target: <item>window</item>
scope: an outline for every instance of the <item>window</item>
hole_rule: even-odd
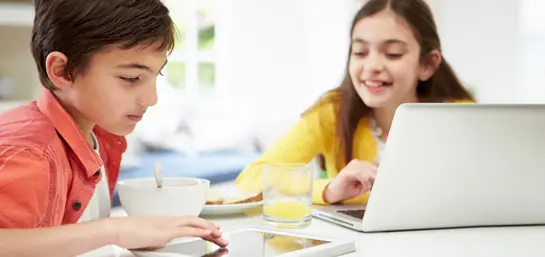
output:
[[[216,0],[163,0],[170,10],[172,18],[177,27],[179,34],[174,51],[169,58],[169,62],[165,68],[164,73],[170,85],[185,94],[205,96],[213,92],[216,86],[216,77],[217,71],[216,58],[216,6]]]

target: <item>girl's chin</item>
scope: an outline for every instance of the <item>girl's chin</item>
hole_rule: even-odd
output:
[[[387,106],[390,101],[390,97],[388,97],[384,95],[380,96],[376,96],[364,95],[360,94],[360,98],[361,98],[365,105],[371,108],[381,108]]]

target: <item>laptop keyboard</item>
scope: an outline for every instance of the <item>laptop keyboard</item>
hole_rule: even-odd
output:
[[[363,219],[363,218],[365,211],[364,209],[359,209],[361,210],[340,210],[337,212],[345,214],[358,219]]]

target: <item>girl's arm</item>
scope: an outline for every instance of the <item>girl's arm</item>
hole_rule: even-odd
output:
[[[261,155],[259,159],[247,167],[240,173],[235,182],[238,188],[251,191],[258,191],[262,190],[262,165],[269,163],[308,163],[319,153],[324,152],[326,147],[331,144],[335,136],[335,114],[333,104],[325,104],[302,116],[298,122],[285,134]],[[323,190],[329,181],[329,179],[315,179],[313,186],[313,203],[325,203],[322,196]],[[297,181],[290,181],[286,180],[280,182],[286,190],[301,188],[297,185]]]

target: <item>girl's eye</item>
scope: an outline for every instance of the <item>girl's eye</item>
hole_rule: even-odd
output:
[[[358,51],[353,51],[352,54],[353,55],[357,57],[366,57],[364,56],[368,55],[368,51],[364,50],[356,50]]]
[[[139,78],[137,77],[131,78],[133,77],[119,77],[120,79],[124,81],[132,84],[138,82]]]

